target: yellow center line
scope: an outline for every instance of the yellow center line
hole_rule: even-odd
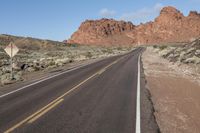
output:
[[[70,90],[59,97],[47,105],[45,106],[41,109],[36,112],[20,122],[15,125],[3,133],[9,133],[13,131],[17,128],[18,128],[24,124],[28,121],[42,112],[46,110],[45,109],[49,108],[51,106],[59,100],[63,98],[65,96],[73,91],[86,82],[98,74],[96,73],[94,74],[79,84],[74,87]]]
[[[51,102],[42,108],[37,111],[33,114],[23,120],[15,125],[4,132],[5,133],[9,133],[13,131],[23,125],[27,123],[28,124],[32,123],[42,116],[53,108],[55,107],[64,100],[63,98],[67,95],[75,90],[85,83],[89,80],[96,76],[96,75],[100,75],[101,74],[105,71],[106,71],[106,69],[115,64],[120,60],[123,58],[121,58],[117,60],[109,64],[109,65],[98,71],[91,76],[80,83],[62,95]]]
[[[63,101],[65,99],[61,99],[46,109],[42,112],[31,119],[26,123],[32,123],[42,116],[43,115],[49,111],[53,108],[55,107]]]
[[[103,69],[97,73],[100,75],[107,70],[105,69]]]

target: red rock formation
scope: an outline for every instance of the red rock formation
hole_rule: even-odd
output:
[[[191,11],[188,16],[184,16],[180,11],[173,7],[169,6],[163,8],[160,13],[160,15],[156,18],[154,22],[150,22],[136,26],[135,26],[130,22],[118,21],[111,19],[92,20],[88,20],[82,23],[78,31],[76,31],[68,41],[70,43],[88,44],[111,45],[125,45],[148,44],[153,44],[173,42],[187,42],[193,39],[200,37],[200,14],[195,11]]]
[[[153,23],[148,23],[144,25],[137,26],[136,31],[137,29],[138,35],[137,33],[138,40],[137,38],[138,42],[139,42],[143,44],[161,43],[174,42],[185,42],[189,41],[194,38],[198,38],[200,35],[200,17],[198,13],[196,12],[191,12],[189,16],[187,17],[186,17],[178,10],[172,7],[166,7],[162,9],[160,14],[159,17],[157,17]]]
[[[124,44],[130,44],[132,41],[132,39],[125,35],[128,32],[130,32],[134,30],[135,26],[130,22],[121,21],[117,21],[112,19],[102,19],[100,20],[95,20],[97,21],[91,20],[87,20],[81,24],[81,25],[77,31],[72,35],[71,39],[68,40],[68,43],[90,44],[108,45],[119,44],[117,45]]]

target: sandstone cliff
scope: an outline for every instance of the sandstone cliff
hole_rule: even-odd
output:
[[[132,39],[130,37],[126,36],[126,33],[133,31],[135,28],[135,26],[130,22],[121,21],[117,21],[112,19],[103,19],[99,20],[87,20],[81,24],[81,25],[78,30],[72,35],[71,39],[68,40],[68,43],[90,44],[96,44],[103,45],[103,44],[108,45],[119,44],[117,45],[124,44],[130,44],[132,43]]]
[[[200,37],[200,14],[195,11],[191,11],[188,16],[184,16],[180,11],[173,7],[169,6],[168,7],[164,7],[161,11],[159,16],[152,22],[150,22],[136,26],[129,22],[122,21],[118,21],[111,19],[92,20],[88,20],[82,23],[78,30],[72,36],[68,41],[68,43],[88,44],[103,45],[129,45],[152,44],[159,44],[173,42],[187,42],[199,37]]]
[[[154,22],[149,23],[142,25],[137,26],[136,31],[137,31],[136,40],[142,44],[160,43],[173,42],[187,42],[194,39],[199,37],[200,35],[200,15],[196,12],[190,12],[190,14],[189,15],[185,17],[180,11],[172,7],[166,7],[161,10],[160,15],[156,18]]]

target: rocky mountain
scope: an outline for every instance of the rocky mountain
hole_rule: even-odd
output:
[[[169,6],[168,7],[164,7],[161,11],[159,16],[152,22],[144,23],[146,24],[141,24],[136,26],[129,22],[122,21],[118,21],[111,19],[92,20],[88,20],[82,23],[78,30],[71,37],[68,41],[68,43],[88,44],[103,45],[130,45],[153,44],[158,44],[176,42],[188,42],[197,38],[200,37],[200,14],[195,11],[191,11],[188,16],[184,16],[180,11],[173,7]]]
[[[161,10],[160,15],[156,18],[154,22],[152,22],[142,25],[137,26],[136,30],[137,32],[136,39],[139,43],[144,44],[173,42],[187,42],[199,37],[200,35],[200,15],[196,12],[190,12],[189,16],[184,16],[180,11],[172,7],[166,7]]]
[[[130,22],[121,21],[117,21],[112,19],[106,19],[104,18],[100,20],[87,20],[81,24],[78,31],[75,32],[72,36],[67,42],[69,43],[88,44],[98,44],[100,45],[105,44],[109,45],[118,44],[118,45],[123,44],[130,44],[132,43],[132,39],[128,36],[126,34],[134,30],[135,29],[135,25],[134,25]]]

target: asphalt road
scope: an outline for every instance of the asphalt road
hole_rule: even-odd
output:
[[[138,57],[142,50],[141,48],[140,48],[128,54],[109,58],[99,61],[49,79],[21,90],[2,97],[0,97],[0,132],[37,133],[134,133],[136,126],[136,99],[137,89]]]

